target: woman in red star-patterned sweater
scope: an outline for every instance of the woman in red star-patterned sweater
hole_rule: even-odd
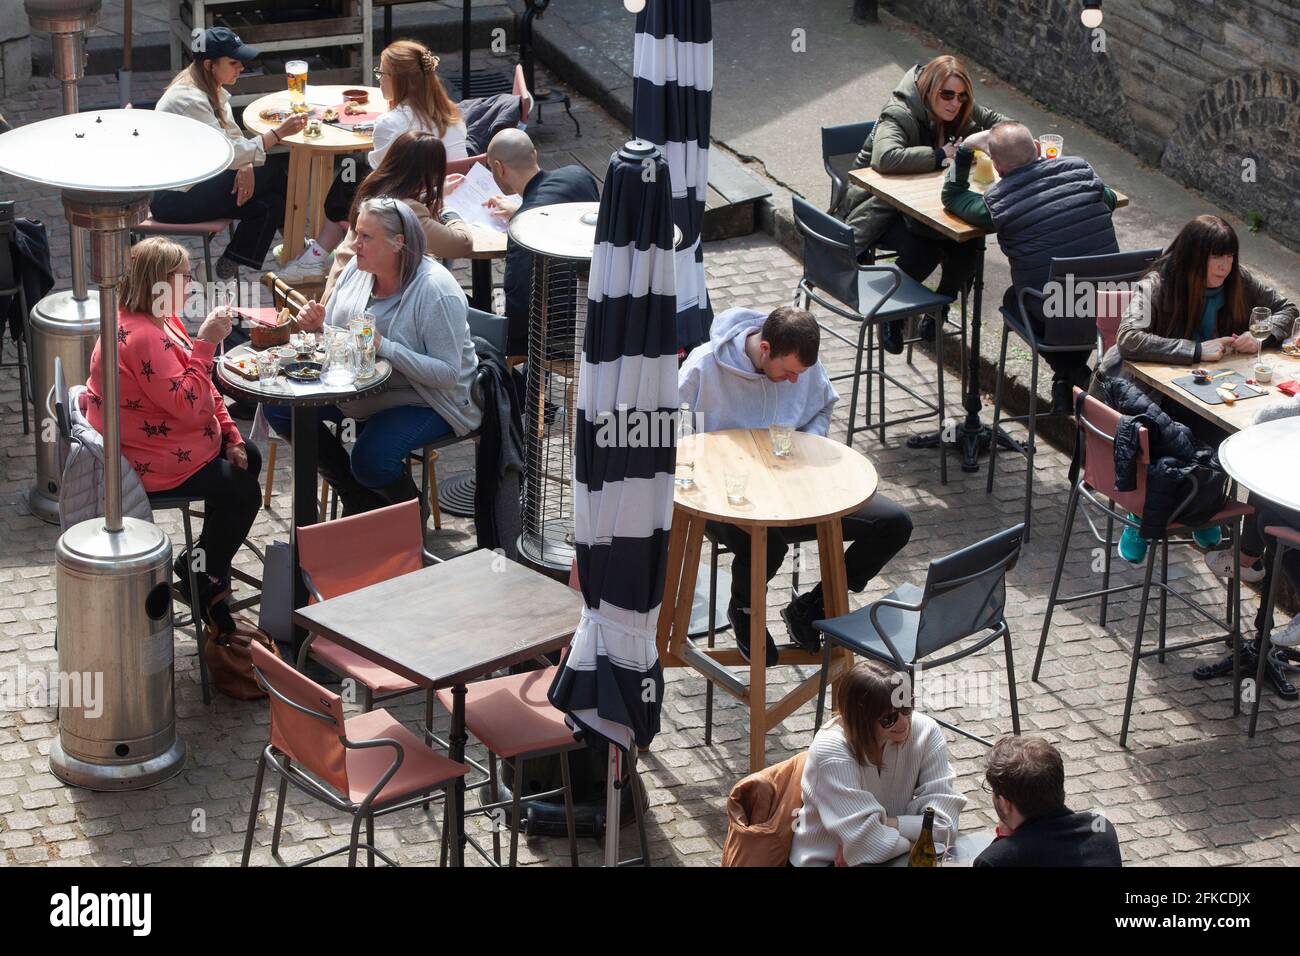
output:
[[[257,447],[245,444],[211,378],[215,347],[228,333],[232,324],[225,308],[213,309],[192,341],[172,306],[184,303],[191,278],[188,254],[182,246],[165,238],[147,238],[132,248],[130,268],[119,289],[118,352],[121,452],[137,473],[150,497],[185,495],[205,500],[204,526],[195,547],[197,559],[201,554],[199,596],[205,617],[223,633],[234,629],[225,599],[230,595],[230,563],[251,527],[262,501],[258,475],[261,463]],[[96,345],[91,361],[86,412],[90,425],[103,432],[103,384],[100,343]],[[183,553],[174,564],[183,591],[189,590]]]

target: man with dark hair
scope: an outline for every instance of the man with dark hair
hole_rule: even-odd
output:
[[[1051,259],[1100,255],[1120,252],[1111,217],[1117,195],[1102,183],[1086,160],[1079,157],[1039,158],[1037,144],[1028,128],[1018,123],[1002,123],[966,138],[958,150],[941,196],[946,210],[966,222],[997,233],[998,241],[1010,264],[1012,283],[1004,295],[1003,308],[1019,321],[1018,293],[1024,288],[1042,289],[1049,279]],[[1076,351],[1040,353],[1053,371],[1052,413],[1068,414],[1073,410],[1072,386],[1086,388],[1091,374],[1087,364],[1091,349]],[[967,186],[975,149],[987,152],[1001,179],[981,194]],[[1046,320],[1036,298],[1026,298],[1026,311],[1035,337],[1041,341],[1047,332]]]
[[[690,404],[698,431],[763,428],[776,423],[826,437],[837,395],[818,357],[820,331],[814,317],[806,311],[782,306],[767,316],[752,309],[732,308],[714,318],[709,341],[693,349],[679,371],[680,402]],[[906,510],[879,493],[857,512],[842,519],[844,540],[851,543],[845,555],[848,588],[859,592],[908,541],[913,527]],[[750,536],[744,528],[712,522],[707,527],[711,536],[734,552],[731,595],[728,616],[743,656],[749,656]],[[805,649],[817,650],[821,639],[811,624],[826,616],[820,583],[803,595],[797,595],[781,613],[795,642]],[[816,540],[815,525],[768,529],[766,574],[768,581],[778,572],[790,544]],[[777,650],[770,632],[765,636],[767,666],[776,664]]]
[[[1119,843],[1114,826],[1098,812],[1073,812],[1065,805],[1064,766],[1058,750],[1042,737],[1019,736],[1001,738],[989,753],[985,778],[999,822],[997,839],[975,859],[973,866],[1006,867],[1106,867],[1122,865]]]

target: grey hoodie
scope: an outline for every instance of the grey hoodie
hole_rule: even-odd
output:
[[[766,318],[765,314],[752,309],[732,308],[715,317],[711,328],[710,341],[695,348],[679,370],[679,396],[696,414],[696,427],[702,431],[766,427],[772,424],[790,424],[798,430],[824,436],[828,434],[832,410],[838,398],[820,360],[793,382],[774,382],[755,368],[745,352],[745,341],[749,334],[760,329]]]

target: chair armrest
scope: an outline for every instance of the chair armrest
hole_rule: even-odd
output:
[[[1038,345],[1035,331],[1029,317],[1026,300],[1031,297],[1037,300],[1041,304],[1047,296],[1040,290],[1026,287],[1019,290],[1017,297],[1017,304],[1020,314],[1021,324],[1033,349],[1037,350]]]
[[[361,807],[368,807],[396,773],[404,761],[404,749],[399,742],[390,738],[379,738],[371,740],[356,742],[351,741],[341,734],[340,740],[346,749],[370,749],[387,746],[393,748],[395,752],[395,757],[393,762],[359,805]]]
[[[422,556],[425,566],[436,564],[446,563],[444,559],[435,555],[426,547],[422,547]]]
[[[920,612],[922,603],[912,605],[892,598],[882,598],[870,605],[870,618],[872,625],[876,632],[885,643],[899,668],[905,668],[909,662],[904,661],[891,639],[880,625],[878,619],[878,613],[880,609],[890,607],[902,610]]]
[[[1300,548],[1300,532],[1290,527],[1278,525],[1271,525],[1264,528],[1264,533],[1269,536],[1276,538],[1280,542],[1291,548]]]

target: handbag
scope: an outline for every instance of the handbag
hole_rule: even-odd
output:
[[[274,641],[269,634],[254,624],[241,613],[234,616],[235,631],[221,634],[211,625],[205,625],[205,655],[210,681],[223,694],[238,700],[254,700],[266,697],[267,693],[258,683],[253,670],[251,646],[255,641],[277,657],[281,656]]]

